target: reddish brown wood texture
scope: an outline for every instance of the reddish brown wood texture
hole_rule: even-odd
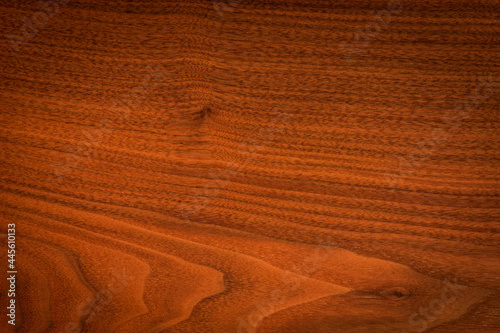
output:
[[[7,275],[7,224],[16,223],[17,312],[15,329],[19,332],[259,332],[384,332],[500,332],[499,189],[500,4],[497,0],[362,1],[235,1],[119,1],[59,1],[57,13],[48,17],[38,2],[6,0],[0,4],[2,35],[0,85],[0,187],[2,231],[2,276]],[[6,319],[8,280],[1,278],[2,331],[14,331]]]

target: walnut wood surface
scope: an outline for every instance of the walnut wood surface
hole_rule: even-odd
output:
[[[59,10],[33,32],[24,25],[43,9],[37,1],[4,0],[0,5],[2,35],[0,85],[0,215],[2,222],[2,266],[7,264],[7,224],[16,223],[17,305],[16,332],[168,332],[199,333],[254,332],[261,333],[394,332],[500,332],[500,209],[499,202],[500,2],[495,0],[307,1],[188,0],[184,1],[59,1]],[[5,315],[7,279],[1,278],[2,330],[12,332]]]

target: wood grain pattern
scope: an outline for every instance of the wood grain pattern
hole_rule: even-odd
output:
[[[1,278],[2,332],[258,332],[385,332],[500,332],[500,208],[499,201],[500,4],[497,0],[357,1],[292,0],[252,1],[233,0],[137,1],[61,0],[57,3],[7,0],[0,3],[2,30],[0,97],[1,146],[0,185],[2,232],[1,264],[7,266],[7,224],[16,223],[16,326],[8,325],[6,315],[8,280]]]

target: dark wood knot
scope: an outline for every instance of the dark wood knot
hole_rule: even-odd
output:
[[[207,118],[212,114],[212,110],[210,106],[209,105],[205,105],[200,112],[200,115],[202,119],[206,119]]]
[[[380,292],[381,296],[387,299],[396,300],[402,300],[407,298],[411,296],[411,292],[405,288],[401,287],[393,287],[384,290]]]

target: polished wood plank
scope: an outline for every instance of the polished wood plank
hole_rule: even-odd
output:
[[[10,325],[5,305],[1,325],[6,332],[236,332],[240,333],[405,332],[500,332],[500,202],[499,198],[500,4],[497,0],[355,1],[296,0],[290,1],[197,0],[177,1],[69,1],[49,2],[5,0],[0,5],[0,18],[3,36],[0,70],[0,194],[2,237],[1,259],[8,271],[9,224],[15,224],[16,254],[16,326]],[[9,280],[2,278],[0,304],[9,304]]]

